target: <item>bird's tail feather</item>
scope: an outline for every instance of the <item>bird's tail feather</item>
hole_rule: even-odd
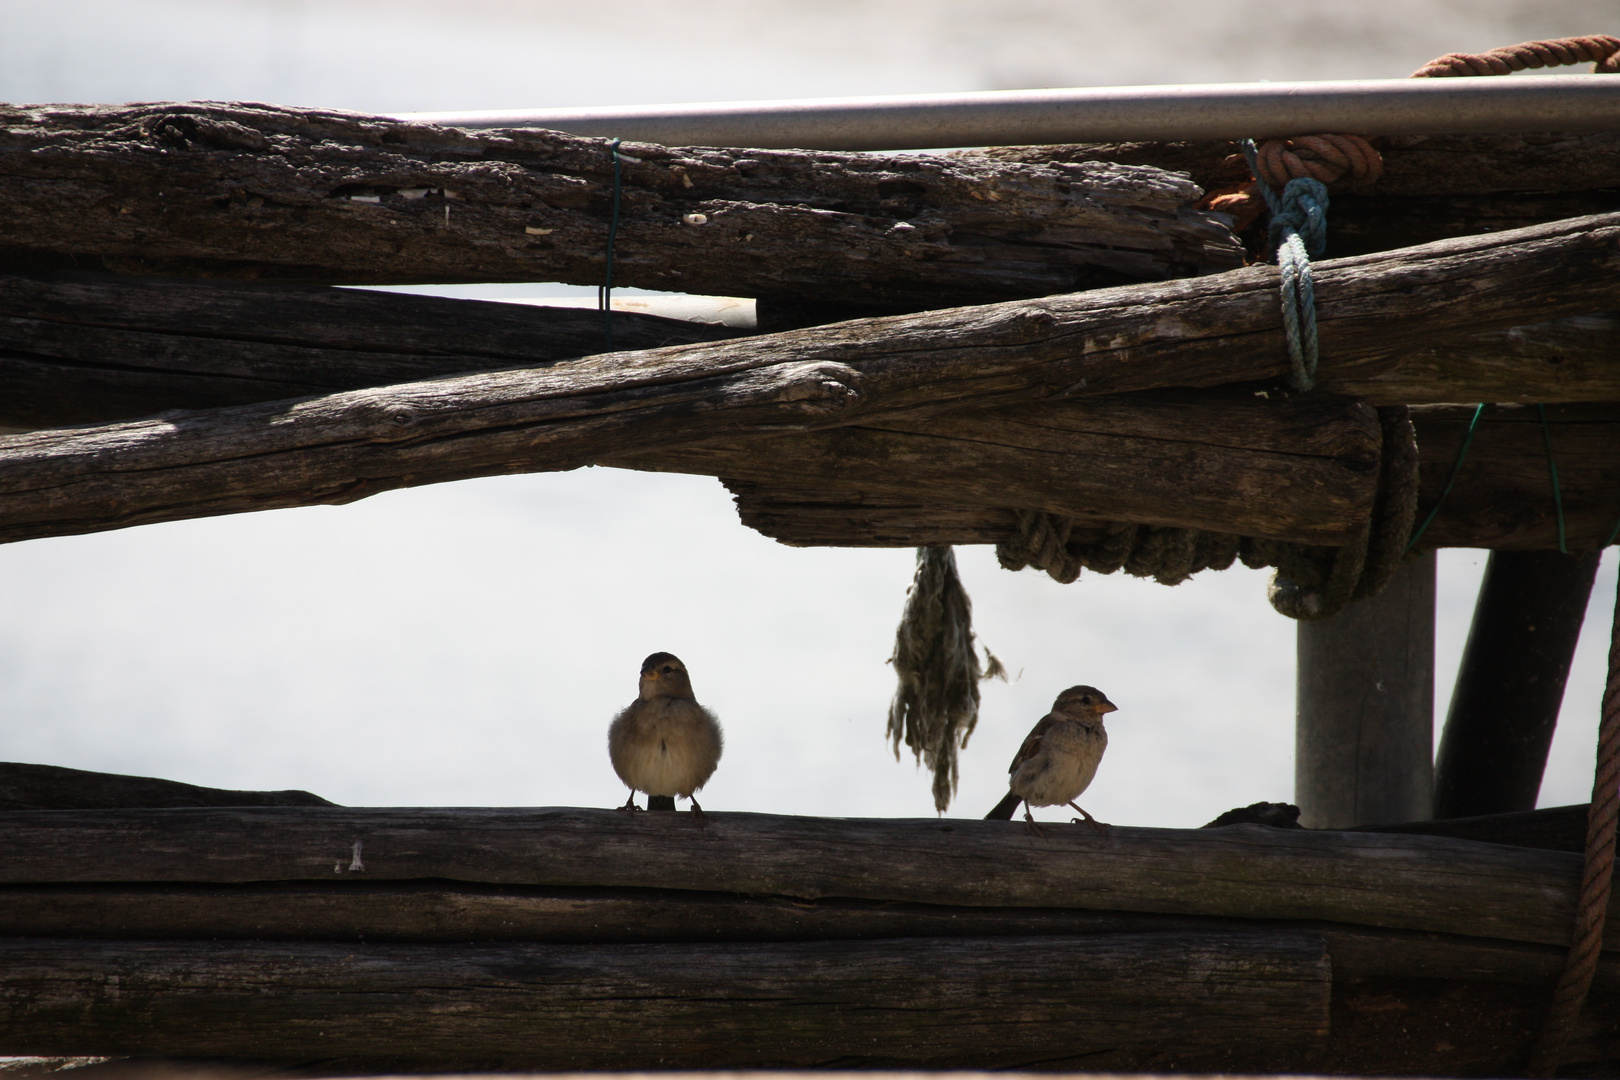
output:
[[[1022,801],[1020,797],[1010,791],[990,812],[985,815],[985,820],[1011,820]]]
[[[647,798],[648,802],[647,810],[652,811],[665,811],[672,812],[676,811],[675,796],[665,796],[648,794]]]

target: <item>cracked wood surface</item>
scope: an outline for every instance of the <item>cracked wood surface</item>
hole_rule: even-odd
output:
[[[1060,297],[867,320],[726,342],[585,357],[540,368],[490,372],[264,404],[169,414],[134,422],[0,438],[0,539],[12,540],[283,506],[347,501],[390,488],[502,473],[567,469],[638,449],[732,436],[836,427],[902,413],[1099,395],[1168,386],[1197,387],[1280,378],[1286,371],[1273,267],[1253,267],[1203,278],[1119,287]],[[1620,294],[1620,214],[1602,216],[1318,264],[1315,272],[1325,377],[1381,371],[1413,346],[1470,332],[1613,307]]]
[[[127,1053],[271,1060],[368,1059],[412,1067],[579,1069],[796,1066],[909,1067],[1113,1066],[1139,1068],[1197,1063],[1211,1069],[1235,1060],[1279,1064],[1327,1036],[1331,968],[1320,936],[1299,933],[1209,932],[755,944],[574,946],[516,943],[488,946],[211,942],[139,943],[0,938],[0,1040],[11,1053]]]
[[[1312,505],[1326,524],[1333,500],[1356,490],[1370,500],[1370,487],[1346,484],[1358,461],[1352,410],[1334,413],[1334,399],[1316,394],[1271,403],[1233,398],[1223,403],[1228,423],[1213,425],[1200,446],[1164,444],[1153,454],[1129,454],[1133,441],[1173,428],[1155,395],[1124,395],[1092,401],[937,416],[911,425],[852,426],[815,434],[732,440],[614,458],[611,463],[719,475],[734,494],[743,523],[787,544],[908,547],[926,543],[998,543],[1015,535],[1015,509],[1033,509],[1075,518],[1074,544],[1103,540],[1109,522],[1120,521],[1296,538],[1275,531],[1288,511],[1289,469],[1299,469],[1293,481],[1318,485],[1298,505]],[[1545,443],[1551,439],[1557,464],[1566,544],[1573,550],[1591,550],[1602,544],[1620,520],[1620,404],[1547,405],[1545,436],[1538,408],[1515,405],[1488,406],[1450,493],[1444,497],[1474,406],[1418,406],[1411,411],[1419,450],[1419,515],[1440,509],[1422,536],[1422,546],[1534,550],[1557,549],[1560,525]],[[1080,435],[1053,447],[1029,446],[1020,419],[1061,412]],[[1318,447],[1339,435],[1338,456],[1309,457],[1312,442],[1291,428],[1320,422]],[[1101,439],[1109,414],[1133,425]],[[1186,409],[1187,419],[1222,416],[1222,409]],[[1216,432],[1227,441],[1209,447]]]
[[[499,885],[679,889],[807,899],[839,898],[968,906],[1034,907],[1275,919],[1305,919],[1552,945],[1566,943],[1582,863],[1580,855],[1427,836],[1280,830],[1251,825],[1202,830],[1112,828],[1106,837],[1081,827],[1051,826],[1044,838],[1027,835],[1021,824],[967,820],[822,819],[754,814],[644,815],[582,809],[375,809],[281,808],[15,811],[0,816],[0,884],[177,883],[438,879]],[[1605,941],[1620,948],[1620,925],[1611,920]]]
[[[615,172],[607,141],[530,129],[471,132],[354,113],[223,103],[0,107],[0,263],[95,266],[122,271],[354,284],[538,281],[602,284]],[[1244,260],[1222,217],[1190,209],[1202,190],[1185,178],[1156,169],[1103,162],[1023,164],[926,156],[668,147],[625,143],[613,275],[616,285],[709,294],[857,300],[929,307],[1031,296],[1230,269]]]

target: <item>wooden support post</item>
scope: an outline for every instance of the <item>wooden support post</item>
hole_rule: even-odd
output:
[[[1436,759],[1434,817],[1444,818],[1534,810],[1571,663],[1601,554],[1596,551],[1572,556],[1553,551],[1496,551],[1488,561]]]
[[[1301,807],[1301,824],[1313,828],[1344,828],[1429,818],[1432,798],[1433,667],[1436,560],[1432,553],[1403,567],[1383,592],[1328,619],[1300,623],[1297,633],[1296,801]]]

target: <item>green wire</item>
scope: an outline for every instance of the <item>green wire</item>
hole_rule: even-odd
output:
[[[1485,403],[1480,403],[1476,407],[1448,479],[1434,506],[1414,533],[1403,552],[1403,556],[1409,553],[1434,519],[1445,500],[1452,490],[1469,449],[1485,407]]]
[[[1561,553],[1568,554],[1566,542],[1565,520],[1558,474],[1552,446],[1549,426],[1544,404],[1538,404],[1538,408],[1551,479],[1557,519],[1558,548]]]

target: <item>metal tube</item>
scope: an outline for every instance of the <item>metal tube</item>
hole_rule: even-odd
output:
[[[1562,75],[1504,77],[1175,85],[1009,91],[901,96],[471,112],[398,113],[396,118],[464,128],[528,127],[665,144],[844,150],[885,150],[1099,141],[1257,138],[1327,132],[1376,135],[1620,129],[1620,78]]]

